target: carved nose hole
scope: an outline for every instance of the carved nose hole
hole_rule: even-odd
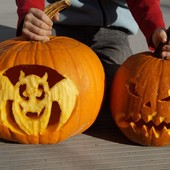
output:
[[[129,83],[128,86],[128,90],[130,94],[135,96],[139,97],[139,96],[136,91],[135,86],[136,86],[135,83]]]
[[[145,106],[149,108],[151,108],[151,102],[150,101],[146,103]]]

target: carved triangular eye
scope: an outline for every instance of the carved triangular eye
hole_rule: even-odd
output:
[[[127,85],[129,93],[132,95],[139,97],[139,94],[136,92],[135,85],[136,87],[135,83],[130,83]]]
[[[170,101],[170,96],[167,97],[163,99],[160,100],[162,101]]]

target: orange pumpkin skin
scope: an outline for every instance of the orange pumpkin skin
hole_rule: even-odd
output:
[[[24,123],[19,120],[19,126],[16,122],[14,117],[19,118],[10,111],[1,110],[0,116],[0,138],[27,144],[51,144],[60,142],[74,135],[82,133],[92,125],[98,114],[102,102],[104,90],[104,71],[101,63],[95,53],[87,46],[73,39],[66,37],[59,37],[51,36],[49,42],[43,42],[27,41],[20,37],[8,40],[0,43],[0,67],[1,75],[5,74],[5,76],[9,69],[15,76],[15,71],[21,70],[26,72],[22,69],[27,68],[27,70],[34,68],[33,74],[27,75],[22,79],[24,82],[24,78],[37,79],[43,79],[39,74],[41,69],[47,68],[47,73],[52,77],[52,81],[56,79],[61,79],[62,76],[70,79],[76,87],[76,92],[75,106],[66,118],[61,108],[54,108],[53,115],[50,115],[49,121],[47,127],[41,132],[37,133],[37,126],[35,129],[35,133],[29,129],[29,124],[26,128],[31,134],[25,132],[20,126],[22,127]],[[13,103],[16,103],[16,108],[21,110],[25,114],[24,110],[14,99],[11,102],[12,107],[15,107]],[[11,84],[16,79],[11,76],[8,81],[10,80],[10,86],[13,89],[16,85]],[[53,91],[47,92],[47,98],[50,94],[54,99]],[[67,110],[66,102],[61,106],[66,110]],[[38,122],[38,117],[35,122],[43,125],[43,122]],[[20,89],[24,96],[29,95],[24,93],[22,89]],[[5,121],[1,120],[4,119],[2,115],[6,115]],[[9,105],[6,105],[6,110],[8,110]],[[44,81],[48,85],[48,79]],[[53,71],[48,73],[48,69]],[[28,94],[29,89],[25,90]],[[28,118],[30,122],[31,124],[31,118]],[[16,80],[15,84],[17,84],[18,80]],[[3,75],[3,80],[6,80]],[[34,124],[30,125],[34,127]],[[12,93],[17,91],[14,90]],[[12,94],[12,99],[14,98]],[[62,99],[66,101],[67,99]],[[38,90],[37,94],[39,94]]]
[[[118,70],[116,75],[113,81],[111,92],[111,97],[110,104],[113,118],[115,122],[122,132],[127,137],[132,141],[142,145],[151,146],[162,146],[170,144],[170,74],[169,70],[170,66],[170,60],[162,60],[155,57],[153,53],[149,52],[144,52],[132,56],[127,59]]]

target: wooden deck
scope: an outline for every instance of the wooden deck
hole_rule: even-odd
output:
[[[5,170],[122,170],[169,170],[170,164],[170,147],[146,147],[137,145],[131,142],[121,134],[119,130],[114,126],[113,122],[107,119],[99,120],[87,131],[85,133],[71,138],[66,141],[59,144],[49,145],[26,145],[20,144],[10,143],[3,141],[0,142],[0,169]]]

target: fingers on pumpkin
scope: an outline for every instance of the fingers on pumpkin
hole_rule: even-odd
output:
[[[27,17],[26,15],[26,19],[30,20],[30,22],[36,25],[37,23],[37,21],[43,21],[41,22],[45,25],[38,25],[41,26],[43,28],[45,28],[46,25],[47,29],[46,27],[47,30],[49,26],[50,27],[52,28],[53,23],[50,18],[46,15],[44,11],[42,11],[39,9],[35,8],[31,8],[29,11]],[[31,20],[32,19],[34,20]]]

